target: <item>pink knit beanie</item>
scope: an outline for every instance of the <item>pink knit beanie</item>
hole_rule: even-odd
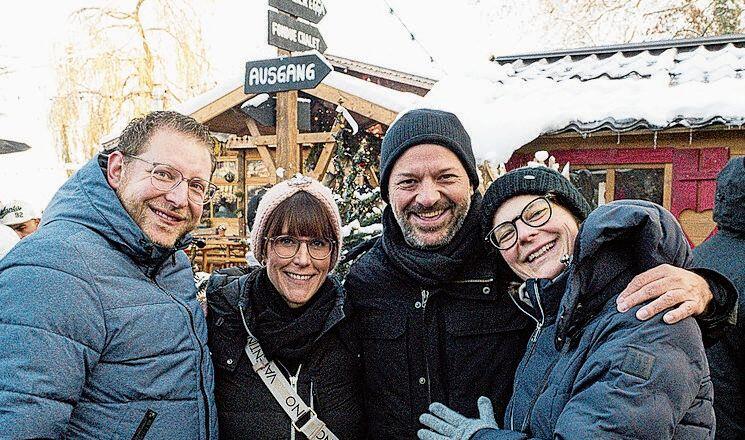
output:
[[[303,191],[314,197],[320,202],[327,214],[334,232],[336,242],[330,261],[332,270],[337,264],[341,251],[343,238],[341,228],[342,228],[340,215],[331,190],[312,178],[297,173],[293,178],[276,184],[267,191],[260,200],[250,235],[252,252],[258,261],[262,261],[261,252],[264,246],[267,222],[271,214],[278,205],[298,192]]]

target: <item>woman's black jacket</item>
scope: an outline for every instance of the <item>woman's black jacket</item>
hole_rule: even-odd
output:
[[[290,419],[255,372],[244,350],[247,336],[239,309],[239,303],[243,308],[248,325],[263,347],[269,343],[261,340],[254,328],[255,308],[249,301],[256,286],[269,285],[265,268],[243,269],[234,268],[212,274],[207,290],[209,345],[215,369],[215,395],[221,439],[290,439],[292,430]],[[324,289],[332,289],[335,296],[333,307],[324,319],[318,319],[319,333],[301,360],[290,360],[270,357],[292,384],[291,376],[297,376],[297,393],[340,439],[358,439],[364,436],[365,429],[359,359],[348,344],[345,295],[340,283],[330,275],[317,295]],[[303,433],[295,432],[294,439],[305,439]],[[263,277],[264,283],[257,282],[258,277]]]

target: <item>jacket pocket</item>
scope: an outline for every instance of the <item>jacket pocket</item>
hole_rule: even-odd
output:
[[[218,318],[216,322],[209,326],[208,347],[211,353],[213,364],[217,367],[232,372],[234,371],[245,347],[246,339],[243,335],[230,334],[223,331],[218,324],[221,318]]]
[[[150,409],[147,409],[140,422],[135,432],[131,438],[131,440],[143,440],[150,429],[154,421],[157,416],[157,412]]]

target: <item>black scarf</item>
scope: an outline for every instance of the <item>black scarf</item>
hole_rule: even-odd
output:
[[[453,281],[455,273],[463,270],[463,266],[467,258],[472,257],[475,252],[482,247],[481,229],[479,212],[482,198],[477,191],[472,197],[469,211],[460,229],[449,243],[434,249],[416,249],[406,243],[401,229],[394,216],[390,205],[386,207],[383,217],[384,232],[382,236],[383,249],[396,266],[416,281],[426,286],[433,286]]]
[[[323,333],[328,326],[327,324],[338,302],[338,289],[335,283],[328,277],[313,297],[304,305],[298,308],[290,308],[269,279],[266,268],[262,268],[260,272],[247,287],[252,312],[253,322],[252,331],[259,341],[264,352],[269,359],[279,359],[295,363],[303,361],[309,353],[314,343]]]

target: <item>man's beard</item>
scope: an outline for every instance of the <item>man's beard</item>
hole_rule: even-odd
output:
[[[197,226],[188,209],[186,209],[178,214],[186,219],[185,220],[182,227],[173,229],[175,233],[167,235],[170,237],[166,240],[159,238],[150,233],[150,229],[157,230],[163,230],[158,224],[153,224],[153,214],[148,205],[149,202],[166,212],[175,211],[162,203],[150,202],[139,200],[134,200],[129,198],[120,191],[116,191],[124,208],[147,238],[155,244],[167,248],[173,248],[178,241]]]
[[[429,207],[425,207],[417,203],[407,207],[402,214],[394,209],[394,215],[400,227],[406,242],[409,246],[419,249],[430,249],[437,248],[450,243],[462,226],[470,208],[470,198],[466,198],[462,203],[457,204],[447,199],[442,199],[434,205]],[[449,224],[445,225],[446,230],[443,236],[434,242],[425,242],[417,233],[422,229],[418,229],[409,222],[409,215],[414,214],[432,212],[442,209],[452,209],[452,217]]]

